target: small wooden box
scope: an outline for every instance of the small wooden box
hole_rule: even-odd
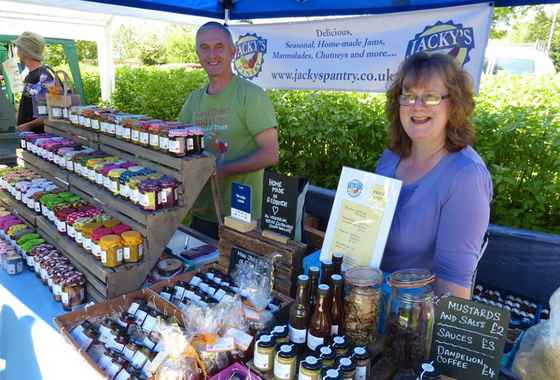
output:
[[[259,229],[245,233],[241,233],[225,226],[220,226],[220,234],[219,249],[220,255],[218,264],[221,270],[226,273],[229,271],[230,264],[230,260],[232,249],[236,247],[270,259],[273,266],[274,290],[292,298],[295,297],[295,293],[297,284],[297,276],[303,273],[303,259],[305,255],[307,247],[305,244],[295,241],[290,241],[286,244],[263,237]]]

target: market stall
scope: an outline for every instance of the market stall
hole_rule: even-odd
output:
[[[22,133],[19,155],[22,166],[1,170],[0,253],[5,271],[13,275],[26,271],[36,275],[52,299],[70,313],[56,316],[56,326],[82,359],[79,363],[109,379],[211,379],[248,378],[286,380],[346,379],[351,380],[439,378],[491,379],[499,377],[504,345],[513,343],[518,332],[550,316],[549,308],[489,289],[475,288],[475,302],[446,297],[436,301],[433,290],[434,274],[418,270],[402,270],[388,276],[379,270],[379,246],[367,260],[357,255],[341,256],[332,248],[321,252],[321,260],[304,266],[304,247],[290,235],[278,238],[261,234],[261,228],[241,232],[232,226],[221,226],[220,257],[219,262],[140,289],[168,242],[205,184],[214,179],[215,161],[204,153],[204,132],[190,126],[97,107],[80,107],[65,99],[47,102],[48,118],[45,134]],[[196,11],[181,2],[123,2],[119,5],[155,7],[165,10],[228,18],[348,14],[410,10],[459,4],[413,1],[395,8],[390,4],[318,7],[313,3],[283,4],[272,10],[226,4],[226,12],[219,3],[205,4]],[[220,218],[219,193],[213,192]],[[347,196],[361,189],[346,187]],[[516,313],[515,326],[510,324],[511,315]],[[84,2],[72,2],[71,6],[78,7]],[[98,302],[84,307],[86,301]]]

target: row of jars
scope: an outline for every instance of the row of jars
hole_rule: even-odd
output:
[[[19,218],[4,211],[0,211],[0,238],[5,242],[0,245],[9,244],[11,247],[5,247],[5,251],[9,253],[12,248],[19,257],[20,272],[24,261],[28,268],[33,271],[50,290],[54,300],[62,303],[64,309],[69,311],[84,302],[86,293],[85,278],[83,274],[75,269],[68,259],[52,246],[48,244],[35,230],[24,223]]]
[[[203,130],[180,122],[153,119],[143,115],[135,115],[122,113],[110,109],[88,106],[84,107],[75,107],[70,113],[70,121],[75,126],[95,131],[148,148],[164,152],[179,157],[201,154],[205,151]]]
[[[114,317],[107,317],[97,322],[85,321],[71,330],[71,335],[83,352],[85,352],[110,379],[148,379],[154,374],[156,367],[152,363],[162,362],[158,357],[163,355],[163,343],[158,327],[158,323],[177,324],[176,320],[163,314],[153,306],[148,304],[145,299],[137,299],[127,306],[128,310]]]
[[[147,211],[154,211],[176,207],[179,203],[179,183],[175,178],[157,173],[155,170],[138,165],[133,162],[127,161],[100,151],[95,151],[90,148],[75,145],[73,141],[47,134],[24,133],[21,138],[26,149],[39,156],[79,175],[100,186],[104,187],[114,195],[130,201]]]
[[[347,336],[335,336],[331,341],[321,345],[311,351],[302,350],[299,345],[288,342],[288,325],[278,325],[268,332],[259,336],[254,348],[253,364],[260,372],[272,374],[276,380],[293,380],[297,378],[305,380],[316,380],[328,378],[330,380],[367,380],[371,378],[371,357],[365,346],[352,346]]]
[[[17,166],[0,172],[0,186],[11,194],[18,200],[24,203],[27,207],[44,216],[55,225],[59,233],[68,235],[105,266],[113,268],[124,263],[138,263],[144,255],[144,241],[140,233],[132,230],[129,226],[106,214],[100,209],[84,201],[76,194],[64,191],[49,181],[40,177],[37,173]]]
[[[6,272],[11,275],[17,274],[21,272],[23,268],[23,264],[22,257],[18,253],[15,248],[15,246],[6,240],[4,240],[4,237],[7,236],[3,230],[0,230],[0,234],[4,236],[0,241],[0,267]],[[0,208],[0,217],[8,219],[12,215],[9,211],[1,207]],[[17,217],[13,219],[23,223]]]

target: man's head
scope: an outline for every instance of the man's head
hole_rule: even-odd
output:
[[[235,54],[235,49],[231,33],[226,26],[217,22],[208,22],[200,27],[196,34],[196,50],[201,64],[210,78],[217,78],[230,76],[233,74],[231,63]]]
[[[28,62],[32,61],[41,62],[43,59],[43,55],[45,44],[43,37],[35,33],[29,32],[25,32],[16,39],[15,44],[17,48],[17,54],[21,62],[27,65]]]

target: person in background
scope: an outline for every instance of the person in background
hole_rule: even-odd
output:
[[[464,298],[470,298],[471,284],[480,257],[485,234],[489,223],[490,207],[493,190],[491,177],[483,160],[472,147],[475,134],[470,118],[474,108],[473,92],[470,77],[450,55],[419,53],[408,58],[404,61],[387,93],[386,111],[389,122],[389,149],[385,150],[375,167],[378,174],[402,180],[403,185],[381,266],[382,270],[388,272],[410,268],[428,268],[436,275],[435,290],[437,294],[450,294]]]
[[[32,96],[29,91],[29,86],[38,83],[42,74],[46,75],[48,80],[52,80],[52,76],[42,62],[45,45],[44,39],[40,35],[30,32],[25,32],[16,39],[15,44],[17,48],[17,54],[21,62],[28,68],[29,72],[24,81],[24,89],[19,104],[19,108],[17,114],[17,131],[24,131],[43,132],[43,120],[34,117],[33,110]]]
[[[263,169],[276,164],[279,159],[276,117],[270,100],[262,88],[234,74],[232,70],[232,61],[235,55],[235,48],[231,34],[227,27],[217,22],[208,22],[199,28],[196,35],[196,49],[200,63],[208,76],[209,83],[190,94],[181,111],[177,120],[193,124],[204,129],[206,149],[217,157],[217,171],[223,199],[223,211],[228,215],[230,210],[232,182],[250,186],[252,190],[251,204],[253,220],[260,217],[262,198]],[[191,227],[216,239],[218,235],[218,226],[210,186],[208,183],[193,207]]]

